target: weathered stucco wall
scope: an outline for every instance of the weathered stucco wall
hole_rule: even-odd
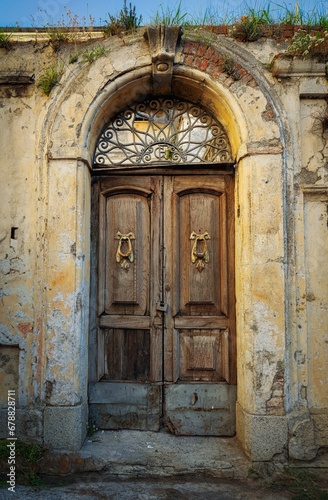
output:
[[[266,39],[246,44],[198,29],[183,36],[177,47],[173,66],[172,93],[208,108],[223,124],[229,136],[236,162],[235,185],[237,344],[238,372],[237,436],[252,460],[269,460],[282,453],[296,459],[312,459],[328,441],[327,356],[328,344],[328,229],[327,224],[328,178],[327,84],[324,64],[279,58],[269,67],[275,55],[285,50],[285,44]],[[87,429],[87,396],[90,275],[90,186],[92,157],[95,143],[105,122],[125,105],[153,93],[151,54],[142,30],[134,35],[63,45],[55,52],[50,44],[21,34],[9,50],[0,47],[1,177],[2,181],[0,242],[1,300],[0,348],[1,378],[1,417],[5,423],[8,388],[17,388],[18,417],[17,434],[59,449],[79,449]],[[55,63],[63,65],[63,76],[47,98],[36,84],[45,68]],[[92,62],[84,61],[82,53],[101,44],[106,52]],[[70,56],[79,53],[79,62],[70,63]]]

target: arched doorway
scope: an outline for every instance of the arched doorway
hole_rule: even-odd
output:
[[[92,277],[91,331],[96,332],[91,340],[90,371],[91,376],[89,395],[91,420],[98,428],[109,429],[120,428],[158,430],[162,425],[175,434],[200,435],[235,435],[236,373],[235,302],[234,279],[234,197],[233,161],[229,139],[222,125],[205,109],[189,101],[168,97],[151,97],[124,108],[105,125],[96,144],[93,164]]]

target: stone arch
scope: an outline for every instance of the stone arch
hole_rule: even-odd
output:
[[[246,149],[259,154],[266,149],[282,152],[285,136],[282,125],[283,119],[279,101],[269,81],[252,55],[235,43],[222,37],[219,42],[206,43],[190,40],[183,41],[176,50],[171,90],[172,94],[203,106],[213,113],[223,124],[228,132],[236,157]],[[89,153],[105,123],[128,102],[132,102],[153,94],[149,49],[141,39],[137,45],[136,55],[131,61],[131,53],[126,46],[117,47],[114,60],[101,58],[94,62],[92,66],[84,66],[73,73],[68,70],[57,96],[49,108],[45,121],[48,125],[43,130],[44,136],[52,137],[49,151],[52,157],[81,157],[89,162]],[[115,63],[121,58],[126,60],[126,67],[115,70]],[[66,113],[66,110],[74,110],[74,113]],[[94,75],[100,73],[97,81]]]
[[[238,436],[249,455],[258,460],[267,460],[283,449],[286,439],[283,396],[275,397],[273,385],[284,363],[284,305],[273,308],[274,302],[284,295],[284,244],[283,240],[284,200],[283,155],[286,136],[281,108],[268,79],[257,66],[254,57],[234,43],[223,39],[209,43],[190,40],[182,41],[175,52],[170,94],[205,107],[222,123],[228,135],[236,163],[236,261],[240,271],[237,278],[238,369],[239,385]],[[89,294],[88,271],[88,227],[89,171],[96,142],[106,122],[128,103],[145,98],[153,93],[153,77],[150,53],[146,41],[140,37],[134,44],[134,51],[116,41],[117,47],[111,53],[109,58],[100,58],[91,66],[84,66],[73,75],[68,72],[45,117],[44,138],[40,143],[47,146],[50,182],[65,183],[75,189],[76,197],[74,203],[77,216],[72,223],[68,238],[74,248],[73,261],[66,271],[67,296],[71,293],[72,324],[78,327],[75,339],[81,347],[74,355],[79,366],[80,380],[76,380],[76,391],[69,389],[69,374],[62,374],[62,382],[56,384],[56,392],[52,395],[51,404],[59,406],[64,391],[66,404],[73,406],[82,399],[80,423],[86,414],[86,355],[83,341],[87,336],[87,318],[77,315],[77,304],[83,304],[82,311],[87,307]],[[280,437],[266,452],[257,436],[262,435],[270,442],[265,416],[275,419],[275,432]],[[257,358],[263,342],[255,333],[264,329],[269,332],[267,366],[259,366]],[[55,270],[60,250],[56,244],[48,255],[48,264]],[[267,295],[269,280],[276,284],[271,297]],[[56,303],[56,310],[67,307],[67,297],[63,297],[63,305]],[[50,197],[48,212],[55,206],[55,196]],[[253,381],[258,377],[262,380],[256,392]],[[55,296],[60,289],[55,286],[50,296]],[[54,367],[49,367],[49,373],[54,372]],[[75,444],[79,440],[75,431]],[[51,229],[58,233],[54,225]]]

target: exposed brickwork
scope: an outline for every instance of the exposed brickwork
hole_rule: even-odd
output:
[[[280,24],[272,25],[268,24],[260,27],[261,33],[262,31],[263,38],[270,38],[275,40],[280,43],[290,40],[294,35],[296,33],[301,30],[305,31],[311,35],[315,35],[323,32],[324,28],[321,26],[314,26],[310,27],[306,25],[296,25]],[[229,36],[232,28],[232,26],[228,25],[221,25],[217,26],[204,26],[205,30],[215,34]]]
[[[186,41],[183,47],[183,58],[182,62],[187,66],[200,70],[208,74],[213,78],[219,80],[224,86],[229,87],[235,82],[239,81],[251,87],[255,87],[259,85],[252,75],[240,64],[233,61],[213,47],[205,43],[190,41]]]
[[[33,331],[34,324],[31,322],[26,322],[18,324],[18,328],[23,334],[32,333]]]
[[[268,415],[276,415],[276,416],[284,414],[284,371],[282,363],[277,362],[277,371],[274,378],[271,390],[271,397],[266,403],[266,409]]]
[[[266,106],[266,110],[261,115],[264,121],[270,121],[275,119],[276,117],[276,115],[273,108],[271,104],[268,103]]]

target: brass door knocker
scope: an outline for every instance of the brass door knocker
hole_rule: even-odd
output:
[[[209,234],[206,230],[204,233],[197,234],[194,230],[190,236],[190,240],[195,240],[192,247],[191,256],[191,262],[194,263],[196,262],[196,267],[199,272],[202,272],[205,266],[205,264],[209,262],[209,255],[207,247],[206,240],[211,239]]]
[[[135,240],[135,236],[132,232],[126,233],[128,234],[123,234],[119,231],[117,231],[115,239],[119,240],[118,247],[116,253],[116,262],[119,263],[121,262],[121,268],[127,272],[130,266],[129,263],[134,263],[134,254],[132,245],[131,240]]]

